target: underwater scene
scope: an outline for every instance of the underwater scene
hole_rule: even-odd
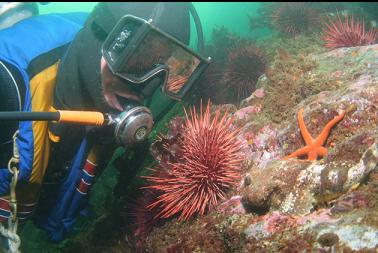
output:
[[[0,2],[0,101],[0,252],[53,253],[64,252],[184,253],[317,252],[378,252],[378,2],[196,2],[170,3],[44,2],[32,3]]]

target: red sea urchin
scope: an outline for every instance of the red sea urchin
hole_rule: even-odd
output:
[[[239,47],[237,47],[229,53],[224,72],[223,80],[224,84],[224,93],[228,95],[233,103],[237,103],[251,95],[256,88],[256,84],[259,77],[265,72],[266,68],[266,60],[261,51],[257,47],[252,44],[247,45],[242,45]]]
[[[319,17],[315,9],[311,8],[308,3],[304,2],[288,2],[284,3],[275,3],[280,5],[273,13],[271,17],[274,28],[277,30],[294,36],[312,31],[319,23]]]
[[[215,115],[211,121],[211,105],[210,100],[204,112],[203,111],[201,102],[200,112],[198,116],[195,109],[190,109],[189,115],[185,112],[186,119],[184,125],[185,129],[179,143],[182,150],[182,155],[177,162],[166,164],[170,168],[163,168],[160,164],[157,169],[164,169],[165,173],[156,172],[153,176],[145,177],[150,184],[146,188],[157,190],[162,193],[156,199],[148,208],[158,208],[159,212],[157,216],[160,218],[167,218],[180,213],[179,220],[187,220],[196,213],[203,215],[206,211],[211,209],[217,204],[218,200],[225,197],[225,191],[236,184],[240,178],[240,166],[242,159],[240,151],[240,142],[235,139],[239,130],[230,130],[233,119],[228,117],[227,112],[221,117],[219,108],[215,113]]]
[[[367,33],[365,30],[365,22],[355,21],[353,16],[346,15],[343,22],[338,13],[336,19],[331,19],[330,17],[329,22],[322,21],[325,26],[324,34],[325,34],[322,38],[325,42],[325,47],[332,49],[343,47],[352,47],[357,46],[374,44],[377,39],[378,35],[378,30],[372,27]]]

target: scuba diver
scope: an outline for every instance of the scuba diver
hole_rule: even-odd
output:
[[[15,232],[17,228],[17,221],[22,221],[32,216],[37,225],[47,231],[51,240],[60,242],[71,229],[78,215],[86,210],[89,190],[95,178],[109,162],[116,148],[122,146],[128,151],[145,144],[149,133],[153,127],[175,104],[186,96],[209,63],[209,59],[203,57],[203,36],[200,21],[192,3],[182,3],[107,3],[98,3],[90,15],[83,13],[47,14],[26,19],[7,29],[0,31],[0,125],[0,221],[8,220],[8,230]],[[191,17],[196,27],[197,35],[197,52],[188,46],[191,40],[190,27]],[[17,244],[16,239],[9,236],[10,243]]]

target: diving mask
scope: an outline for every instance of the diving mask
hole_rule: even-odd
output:
[[[159,75],[163,76],[162,92],[171,98],[181,100],[189,90],[192,85],[206,68],[209,63],[209,59],[204,58],[193,51],[183,43],[156,27],[152,24],[152,20],[148,21],[131,15],[125,15],[120,20],[109,34],[103,45],[102,54],[113,74],[127,81],[137,88],[149,80]]]

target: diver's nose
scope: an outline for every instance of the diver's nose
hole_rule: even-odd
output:
[[[119,97],[125,98],[134,101],[139,102],[143,101],[143,97],[136,94],[129,90],[120,78],[113,74],[109,68],[104,58],[102,56],[101,63],[101,78],[103,91],[103,95],[105,100],[109,106],[120,111],[124,111],[123,110],[122,106],[119,100]]]

